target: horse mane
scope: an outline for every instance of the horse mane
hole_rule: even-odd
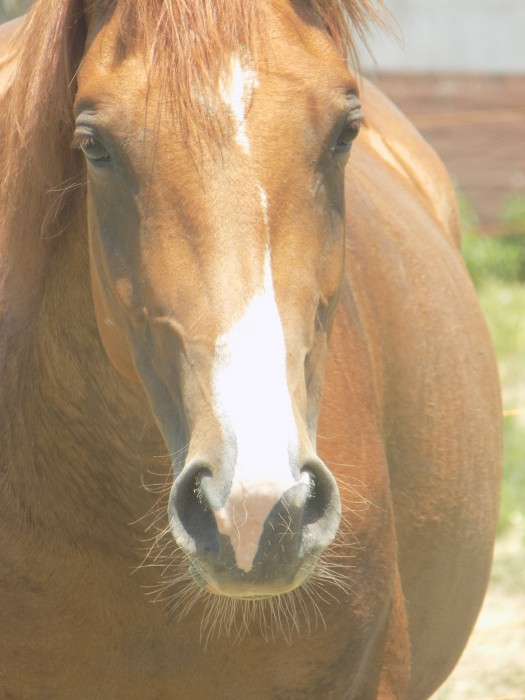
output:
[[[20,29],[18,64],[14,79],[0,102],[4,122],[0,132],[0,151],[2,155],[2,171],[0,183],[0,238],[5,241],[11,231],[15,231],[23,255],[31,255],[31,241],[40,235],[40,240],[53,239],[68,226],[78,200],[79,189],[85,180],[85,166],[79,153],[70,148],[74,125],[72,109],[76,86],[75,75],[81,61],[86,39],[85,4],[90,12],[119,12],[119,50],[125,54],[140,40],[149,48],[152,67],[173,85],[179,112],[197,110],[195,85],[213,87],[220,69],[239,47],[252,45],[262,2],[258,0],[198,0],[190,3],[185,0],[37,0]],[[368,23],[382,23],[382,0],[289,0],[297,11],[314,14],[325,26],[344,56],[355,56],[354,34],[364,37]]]

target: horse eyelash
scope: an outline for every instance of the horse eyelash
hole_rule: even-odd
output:
[[[71,148],[74,150],[81,150],[86,147],[93,145],[95,143],[95,139],[91,135],[83,134],[78,134],[74,133],[71,143]]]

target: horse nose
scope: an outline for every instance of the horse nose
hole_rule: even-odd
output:
[[[168,512],[171,530],[176,543],[188,554],[199,556],[207,556],[217,552],[219,547],[219,533],[211,505],[203,493],[202,486],[203,479],[211,478],[211,471],[205,464],[195,463],[184,468],[181,473],[175,480],[170,497]]]
[[[317,553],[329,546],[335,537],[340,524],[341,514],[341,504],[339,492],[336,480],[324,464],[320,460],[316,459],[309,462],[303,469],[303,473],[307,474],[309,479],[309,493],[304,505],[301,522],[302,534],[302,548],[305,554]]]
[[[171,529],[177,544],[192,557],[204,578],[213,581],[214,589],[230,590],[232,584],[265,582],[266,590],[271,589],[272,583],[285,585],[295,578],[304,560],[318,554],[331,543],[338,529],[341,511],[339,494],[335,480],[323,463],[316,458],[303,465],[297,481],[291,477],[282,483],[259,481],[244,482],[234,477],[226,486],[221,476],[203,464],[189,464],[175,481],[170,501],[169,512]]]

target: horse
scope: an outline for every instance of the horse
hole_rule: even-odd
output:
[[[467,642],[487,587],[497,516],[501,442],[501,411],[496,365],[487,329],[459,251],[458,219],[451,181],[436,154],[388,99],[350,67],[358,35],[384,15],[370,0],[38,0],[26,16],[1,29],[1,267],[0,696],[20,700],[85,699],[423,700],[449,675]]]

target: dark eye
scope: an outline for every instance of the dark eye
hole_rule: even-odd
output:
[[[363,118],[361,112],[352,112],[348,117],[344,126],[337,139],[335,146],[332,148],[335,155],[348,153],[351,148],[353,142],[358,135]]]
[[[81,133],[75,133],[73,143],[73,147],[82,150],[87,159],[91,162],[98,164],[108,162],[110,159],[110,155],[102,144],[97,140],[93,136]]]

